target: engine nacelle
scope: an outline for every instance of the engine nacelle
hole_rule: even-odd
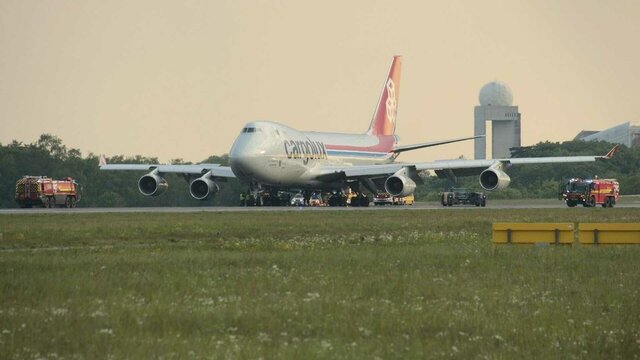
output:
[[[215,194],[219,190],[219,186],[210,178],[210,174],[208,173],[203,176],[192,181],[189,187],[190,193],[193,198],[199,200],[205,200],[211,195]]]
[[[489,191],[503,189],[509,186],[510,182],[510,177],[504,172],[498,169],[489,168],[483,171],[480,175],[479,180],[480,184],[484,189]]]
[[[390,195],[395,196],[402,197],[407,196],[413,193],[416,187],[416,185],[414,181],[405,174],[407,173],[406,169],[402,169],[397,172],[393,175],[387,178],[384,185],[386,190]]]
[[[160,195],[166,191],[168,187],[168,184],[165,179],[158,175],[156,170],[141,177],[138,182],[138,186],[139,190],[143,195],[148,196],[156,196]]]

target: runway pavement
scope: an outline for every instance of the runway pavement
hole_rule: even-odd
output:
[[[0,209],[0,215],[9,214],[67,214],[90,213],[186,213],[209,212],[234,212],[289,211],[373,211],[390,210],[394,211],[419,210],[462,211],[482,211],[486,209],[526,209],[567,208],[563,201],[551,199],[527,199],[523,200],[499,200],[489,201],[486,207],[464,206],[443,207],[439,202],[417,202],[412,206],[382,206],[356,207],[238,207],[154,207],[132,208],[82,208],[68,209],[64,208],[52,209],[41,208],[23,209]],[[627,196],[622,198],[615,208],[640,208],[640,196]],[[594,209],[579,206],[572,209],[572,211],[589,211]]]

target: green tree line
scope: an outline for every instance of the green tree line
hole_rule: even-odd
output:
[[[160,206],[195,206],[234,205],[238,203],[239,193],[246,189],[236,180],[232,179],[220,183],[220,190],[215,196],[204,201],[195,200],[189,194],[188,184],[182,176],[177,174],[166,174],[165,178],[170,185],[165,193],[156,197],[143,196],[138,190],[137,185],[138,179],[146,172],[134,171],[99,171],[99,156],[91,153],[83,157],[78,149],[68,149],[57,136],[43,133],[36,142],[29,144],[14,141],[7,145],[0,144],[0,208],[18,207],[15,201],[15,182],[25,175],[44,176],[59,179],[69,176],[75,179],[82,187],[82,197],[77,207],[137,207]],[[109,163],[145,163],[156,164],[160,162],[154,157],[116,155],[109,158]],[[211,156],[201,162],[228,165],[228,155]],[[179,158],[170,162],[186,164]]]
[[[165,175],[170,187],[165,193],[156,197],[147,197],[140,194],[137,187],[137,181],[145,172],[129,171],[100,171],[98,165],[99,157],[91,153],[83,157],[80,150],[66,147],[57,136],[43,133],[36,142],[29,144],[14,141],[6,145],[0,144],[0,208],[18,207],[14,200],[16,181],[25,175],[46,176],[56,179],[70,176],[82,185],[82,198],[78,207],[107,207],[111,206],[134,207],[159,206],[226,206],[238,204],[240,191],[246,191],[246,187],[233,178],[220,183],[220,190],[214,197],[204,201],[195,200],[189,195],[188,184],[181,175],[173,174]],[[612,160],[592,163],[558,164],[513,166],[508,172],[512,180],[510,188],[490,193],[490,198],[554,198],[561,183],[572,177],[591,178],[597,175],[601,178],[617,178],[621,185],[621,194],[640,194],[640,149],[630,149],[623,146]],[[512,154],[516,157],[565,156],[595,154],[604,154],[613,146],[609,143],[597,142],[570,141],[561,143],[543,142],[530,147],[517,148]],[[453,185],[446,179],[428,176],[416,191],[417,200],[436,200],[439,192]],[[116,155],[109,158],[109,163],[158,163],[158,159],[154,157]],[[478,176],[460,178],[458,185],[479,190]],[[220,156],[213,155],[200,162],[228,165],[228,154]],[[170,161],[175,164],[189,164],[179,159]]]

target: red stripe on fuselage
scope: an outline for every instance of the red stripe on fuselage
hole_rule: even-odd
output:
[[[368,146],[357,146],[338,144],[325,144],[325,147],[330,150],[347,150],[352,151],[375,152],[391,152],[394,146],[396,138],[392,135],[381,135],[377,137],[378,141],[378,145]]]

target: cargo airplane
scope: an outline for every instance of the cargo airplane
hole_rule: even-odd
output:
[[[355,134],[300,131],[279,123],[267,121],[248,122],[235,140],[229,154],[230,167],[214,164],[176,165],[148,164],[107,164],[103,156],[100,162],[100,170],[128,170],[149,171],[138,180],[139,191],[145,196],[157,196],[164,192],[168,185],[163,176],[168,173],[182,173],[189,183],[190,195],[195,199],[204,200],[214,195],[219,189],[218,183],[228,178],[236,178],[247,185],[257,198],[259,193],[266,190],[344,190],[349,188],[374,192],[383,189],[394,196],[405,196],[413,193],[416,185],[422,182],[419,173],[428,170],[433,171],[439,176],[454,180],[459,176],[479,175],[480,185],[487,190],[505,189],[511,181],[505,170],[511,165],[553,163],[590,162],[611,157],[616,152],[617,146],[604,156],[576,156],[471,160],[462,159],[411,163],[403,163],[394,161],[402,152],[472,139],[476,137],[467,137],[409,145],[399,145],[395,131],[400,85],[401,56],[394,56],[368,130],[362,134]]]

